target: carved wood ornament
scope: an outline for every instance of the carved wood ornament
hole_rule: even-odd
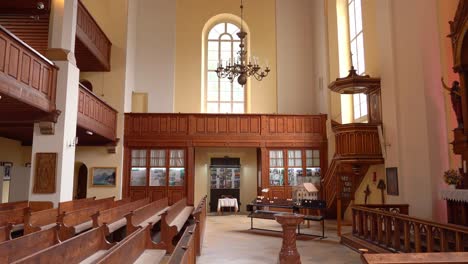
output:
[[[34,184],[33,193],[40,193],[42,194],[55,193],[56,189],[56,177],[57,157],[57,153],[36,153],[35,171],[34,178]]]

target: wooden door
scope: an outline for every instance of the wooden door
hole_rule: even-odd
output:
[[[88,173],[88,169],[86,165],[84,164],[82,164],[79,169],[78,177],[77,190],[75,199],[82,199],[87,197],[87,187]]]

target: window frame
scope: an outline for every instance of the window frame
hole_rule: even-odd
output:
[[[205,61],[205,65],[203,73],[205,77],[204,100],[204,113],[218,113],[243,114],[247,112],[247,94],[248,84],[241,86],[243,90],[243,101],[238,101],[234,100],[235,88],[237,84],[237,79],[230,83],[230,100],[221,100],[222,83],[225,82],[231,82],[227,79],[223,81],[220,77],[217,81],[217,101],[209,100],[209,74],[215,72],[215,70],[209,68],[209,58],[210,54],[209,45],[210,42],[218,42],[218,48],[217,53],[218,63],[221,59],[222,54],[221,45],[222,43],[231,42],[231,58],[237,58],[235,45],[240,45],[240,40],[236,40],[236,37],[228,33],[228,24],[235,26],[239,31],[240,29],[238,24],[231,21],[227,21],[223,20],[216,23],[207,30],[206,36],[206,40],[204,44],[206,46],[204,59]],[[209,38],[211,31],[220,24],[224,24],[224,32],[219,34],[218,39]],[[217,111],[209,112],[209,103],[217,103]],[[221,111],[221,104],[230,104],[230,112]],[[234,106],[237,104],[243,104],[242,112],[234,112]],[[221,39],[226,35],[230,36],[230,40]],[[244,44],[247,50],[247,39],[245,39]]]

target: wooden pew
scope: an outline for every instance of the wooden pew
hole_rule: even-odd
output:
[[[51,228],[31,234],[0,243],[0,263],[10,263],[17,260],[28,256],[59,243],[58,234],[56,228]]]
[[[174,237],[181,231],[193,211],[193,206],[187,206],[186,202],[186,198],[180,200],[174,204],[165,212],[161,216],[161,237],[162,241],[166,244],[168,253],[172,253],[174,249],[174,246],[172,242]]]
[[[112,264],[117,263],[121,264],[142,263],[158,263],[162,260],[166,253],[165,247],[162,243],[156,244],[151,239],[151,225],[147,225],[145,228],[137,227],[137,231],[128,236],[115,247],[110,250],[96,263],[103,264]]]
[[[201,255],[202,246],[204,237],[204,233],[206,225],[206,208],[207,196],[205,196],[199,203],[197,207],[192,214],[193,218],[194,218],[197,225],[194,236],[196,255],[199,256]]]
[[[11,230],[12,231],[22,230],[24,226],[24,220],[25,210],[30,210],[35,212],[49,208],[53,205],[51,202],[34,202],[30,201],[32,202],[28,202],[29,207],[20,207],[13,209],[5,211],[0,211],[0,227],[6,226],[11,223],[13,226]],[[20,204],[23,205],[25,204]]]
[[[97,227],[107,223],[106,236],[112,233],[116,230],[126,225],[127,221],[125,216],[133,211],[148,204],[149,202],[149,198],[145,198],[134,202],[127,203],[122,205],[98,212],[92,216],[93,222],[93,227]]]
[[[63,213],[64,212],[68,212],[75,211],[81,209],[86,208],[90,206],[89,204],[90,204],[96,201],[95,198],[97,197],[90,197],[92,198],[88,198],[75,200],[63,202],[60,202],[58,207],[59,209],[59,214]]]
[[[0,203],[0,211],[6,211],[15,209],[20,208],[24,208],[28,206],[28,201],[19,201],[15,202],[5,203]]]
[[[164,211],[168,209],[168,201],[167,197],[151,203],[132,212],[126,216],[127,225],[126,230],[127,228],[127,234],[134,232],[139,226],[144,227],[150,224],[152,229],[153,225],[160,221],[161,215]]]
[[[128,198],[125,198],[118,200],[114,202],[114,207],[117,207],[131,202],[131,198],[130,197],[126,197]]]
[[[78,234],[93,227],[92,215],[96,214],[97,212],[111,208],[114,203],[112,196],[112,200],[108,200],[105,202],[101,202],[94,206],[74,211],[68,213],[66,212],[59,214],[57,221],[59,226],[59,236],[61,240],[65,240],[70,238],[77,234]]]
[[[172,254],[167,264],[195,264],[196,262],[195,234],[194,233],[196,229],[196,225],[191,225],[187,227]]]
[[[53,208],[53,202],[47,201],[29,201],[28,206],[32,211],[36,212]]]
[[[6,241],[12,239],[11,236],[11,230],[13,229],[13,225],[10,223],[5,226],[1,227],[0,228],[0,242]]]
[[[56,226],[56,223],[58,215],[58,208],[50,208],[52,209],[43,210],[38,212],[34,212],[30,209],[25,209],[24,222],[24,235],[28,234]]]
[[[40,263],[61,263],[65,264],[82,263],[93,263],[105,254],[114,244],[109,243],[105,238],[105,229],[103,225],[102,227],[92,229],[61,243],[52,246],[21,259],[13,263],[22,263],[24,264],[29,263],[33,264]],[[33,235],[38,233],[34,233]]]

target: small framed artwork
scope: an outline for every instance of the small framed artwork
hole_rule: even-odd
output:
[[[116,185],[116,176],[117,168],[115,167],[94,167],[93,169],[92,167],[91,181],[91,185],[94,187],[115,187]]]
[[[13,165],[13,163],[11,162],[0,162],[0,166],[3,166],[4,168],[4,174],[3,181],[10,181],[11,179],[11,168]]]
[[[395,167],[389,167],[391,168],[386,168],[386,172],[387,188],[387,194],[390,195],[395,195],[395,196],[399,195],[398,183],[398,179],[397,168]]]

